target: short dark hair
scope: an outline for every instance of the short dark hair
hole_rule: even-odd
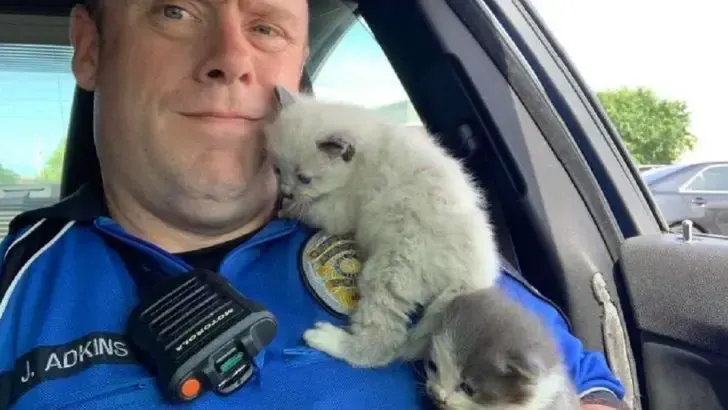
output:
[[[90,9],[98,9],[98,8],[100,1],[101,0],[85,0],[84,3],[85,6]]]
[[[101,6],[102,0],[84,0],[83,5],[86,9],[91,17],[96,22],[97,28],[100,32],[101,12]]]

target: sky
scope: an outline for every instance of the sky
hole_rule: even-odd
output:
[[[66,133],[75,83],[70,73],[33,73],[0,71],[0,165],[24,176],[33,176],[37,174],[45,161],[64,137]]]
[[[728,160],[728,134],[725,130],[723,96],[728,95],[728,52],[719,52],[728,36],[728,26],[722,21],[728,13],[728,3],[714,0],[694,0],[689,3],[671,0],[530,0],[593,91],[623,86],[646,86],[652,88],[662,97],[685,100],[692,115],[691,131],[699,138],[696,148],[684,157],[682,161]],[[73,93],[74,83],[71,73],[25,73],[3,71],[3,58],[0,53],[0,164],[28,177],[36,174],[66,132]],[[334,51],[314,82],[314,91],[320,98],[347,101],[371,107],[379,106],[407,99],[406,94],[385,56],[363,24],[352,28]]]
[[[725,22],[728,11],[728,2],[717,0],[694,0],[688,1],[671,0],[530,0],[590,87],[595,91],[622,86],[646,86],[652,88],[662,97],[686,101],[692,118],[691,132],[699,139],[695,149],[683,158],[683,162],[714,160],[728,160],[728,132],[726,128],[726,97],[728,93],[728,26]]]

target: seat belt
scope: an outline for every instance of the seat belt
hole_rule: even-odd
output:
[[[164,278],[170,278],[165,272],[159,263],[150,256],[135,250],[129,245],[125,244],[118,240],[104,237],[104,239],[108,246],[118,253],[135,283],[139,297],[142,302],[148,301],[153,295],[155,290],[162,283]]]

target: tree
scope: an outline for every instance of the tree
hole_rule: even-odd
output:
[[[39,180],[43,182],[59,183],[61,182],[66,144],[66,140],[64,138],[59,144],[45,163],[39,175]]]
[[[696,142],[696,138],[688,130],[690,123],[690,114],[684,101],[659,98],[652,89],[640,87],[634,89],[623,87],[616,89],[603,91],[597,94],[608,114],[620,133],[626,145],[637,162],[641,164],[669,164],[674,162],[684,153],[692,149]]]
[[[17,183],[20,177],[17,173],[0,165],[0,184],[13,184]]]

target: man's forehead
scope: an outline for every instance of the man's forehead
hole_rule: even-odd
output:
[[[190,3],[208,7],[221,7],[226,6],[232,3],[237,3],[240,9],[244,13],[249,12],[262,17],[272,19],[282,23],[287,22],[292,26],[304,26],[300,28],[305,30],[309,22],[309,0],[189,0]],[[162,0],[126,0],[122,1],[114,0],[83,0],[86,6],[93,14],[105,14],[114,10],[120,11],[117,7],[125,8],[131,6],[140,6],[145,7],[157,4],[166,3]],[[184,3],[179,5],[184,8]],[[100,10],[103,6],[103,12]]]
[[[192,2],[205,3],[212,5],[226,5],[230,3],[238,3],[241,8],[253,8],[257,7],[264,8],[284,10],[301,10],[308,11],[308,0],[191,0]],[[104,2],[109,2],[109,0],[84,0],[84,4],[88,6],[97,6]],[[127,0],[123,3],[152,3],[159,2],[159,0]]]
[[[287,11],[297,10],[306,11],[308,0],[196,0],[198,1],[211,4],[224,5],[231,3],[238,3],[241,8],[256,8]]]

